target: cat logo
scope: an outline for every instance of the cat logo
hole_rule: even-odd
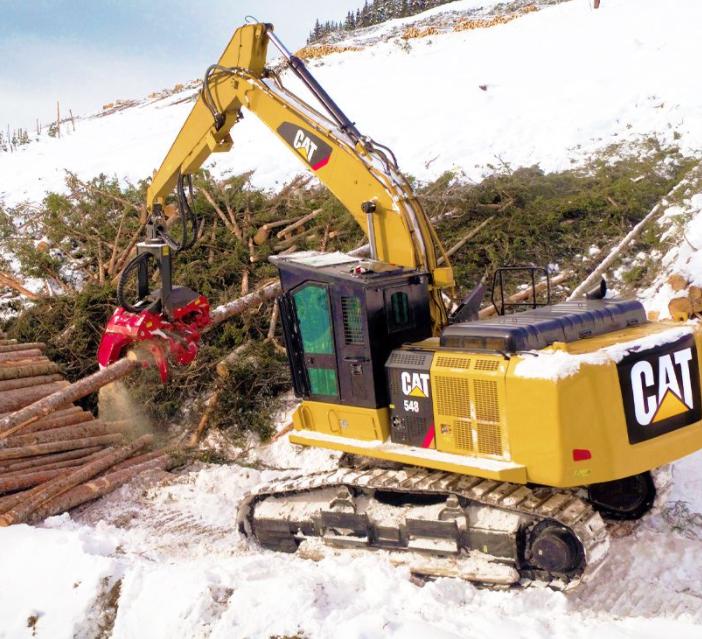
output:
[[[312,164],[314,155],[318,147],[302,129],[298,129],[294,137],[293,146],[310,164]]]
[[[646,351],[633,353],[624,358],[618,366],[620,385],[622,389],[630,443],[637,443],[658,436],[700,420],[700,392],[699,371],[696,348],[691,335],[682,338],[671,344]]]
[[[284,122],[278,127],[277,131],[281,136],[302,158],[314,171],[318,170],[326,165],[329,161],[332,149],[329,145],[320,138],[312,133],[290,122]]]
[[[403,395],[418,398],[429,398],[429,374],[403,371],[400,376]]]

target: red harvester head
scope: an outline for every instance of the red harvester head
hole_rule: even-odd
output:
[[[101,366],[106,366],[120,359],[128,348],[138,345],[151,354],[158,368],[163,383],[167,382],[169,358],[175,365],[188,365],[197,354],[202,330],[210,323],[209,302],[202,294],[197,296],[179,307],[172,309],[169,319],[165,313],[158,313],[147,310],[132,312],[120,307],[115,310],[107,325],[98,350],[98,361]]]

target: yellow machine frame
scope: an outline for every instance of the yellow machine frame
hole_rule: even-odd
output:
[[[564,487],[608,481],[646,471],[702,448],[702,422],[638,444],[630,444],[622,427],[625,418],[615,360],[581,364],[576,373],[557,379],[523,377],[518,371],[522,357],[440,350],[435,337],[410,347],[434,353],[430,376],[436,434],[433,446],[421,449],[389,442],[389,408],[371,409],[305,400],[295,412],[292,442],[496,480]],[[375,237],[377,260],[429,272],[433,334],[437,337],[448,321],[440,290],[453,286],[453,273],[447,261],[440,267],[441,245],[424,210],[401,173],[382,159],[366,138],[354,139],[325,116],[285,90],[276,75],[265,68],[268,43],[272,37],[272,26],[259,23],[238,28],[206,83],[223,121],[218,129],[212,111],[201,94],[148,189],[147,206],[163,205],[179,176],[194,173],[211,154],[232,149],[231,127],[239,121],[242,107],[252,112],[278,136],[281,124],[287,122],[313,133],[333,150],[328,163],[313,170],[317,178],[330,189],[364,230]],[[555,344],[547,350],[573,355],[596,352],[613,344],[630,341],[670,329],[670,324],[651,323],[569,344]],[[702,352],[701,332],[691,326],[698,352]],[[297,151],[285,144],[308,167],[305,149]],[[376,207],[370,218],[361,206],[372,201]],[[467,398],[470,411],[457,408],[458,400]]]

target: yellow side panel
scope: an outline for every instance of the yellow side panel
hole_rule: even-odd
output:
[[[441,350],[436,353],[431,370],[432,395],[434,399],[434,413],[436,436],[436,446],[438,450],[464,455],[473,455],[499,459],[510,459],[505,408],[506,401],[505,376],[508,361],[500,355],[454,352]]]
[[[617,366],[613,360],[602,364],[582,363],[576,372],[558,379],[521,378],[515,372],[522,358],[516,355],[510,361],[507,377],[507,419],[510,426],[510,447],[513,460],[527,467],[528,481],[559,487],[565,487],[610,481],[644,472],[679,459],[702,448],[702,421],[638,443],[630,444]],[[652,324],[589,340],[582,340],[572,349],[587,352],[597,341],[602,346],[631,340],[671,327]],[[702,351],[702,342],[699,331],[694,331],[699,361]],[[575,459],[575,451],[587,451],[590,458]]]
[[[384,441],[388,438],[390,430],[389,419],[389,412],[387,408],[376,409],[356,407],[315,401],[303,401],[294,412],[292,417],[295,430],[307,430],[367,441],[375,440]]]
[[[520,483],[526,483],[526,469],[521,465],[506,461],[501,461],[462,455],[456,455],[435,450],[377,441],[368,442],[304,430],[289,434],[289,441],[294,444],[342,451],[359,456],[418,466],[453,473],[478,476],[493,480]]]

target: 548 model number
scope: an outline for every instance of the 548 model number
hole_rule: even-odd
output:
[[[407,412],[413,412],[418,413],[419,411],[419,402],[415,400],[404,400],[404,410]]]

